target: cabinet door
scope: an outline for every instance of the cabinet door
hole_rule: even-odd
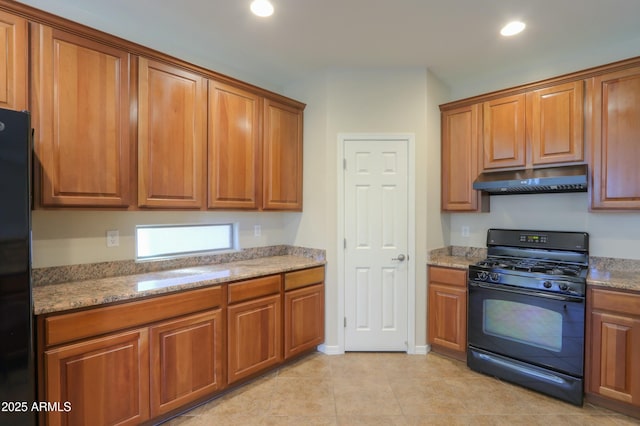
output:
[[[19,110],[27,110],[27,88],[28,36],[27,23],[26,19],[15,16],[0,10],[0,108]]]
[[[580,162],[584,160],[583,116],[584,93],[582,81],[578,81],[534,91],[527,94],[527,121],[526,125],[530,136],[533,165],[542,165],[551,163]]]
[[[263,210],[285,210],[302,211],[302,189],[303,145],[302,138],[303,114],[302,110],[267,99],[264,103],[263,186]]]
[[[593,209],[640,209],[640,137],[640,67],[594,77],[591,86],[593,111],[590,129],[593,147],[592,166],[593,185],[591,193]]]
[[[461,352],[466,352],[466,318],[467,298],[466,289],[436,284],[429,284],[429,343],[439,345],[446,348]]]
[[[171,208],[203,208],[206,135],[206,82],[204,78],[191,72],[162,63],[140,58],[139,63],[138,136],[138,205],[142,207]]]
[[[48,425],[130,425],[139,424],[149,418],[149,367],[147,330],[143,329],[95,339],[50,350],[44,353],[44,360],[46,379],[46,400],[50,402],[68,402],[72,405],[69,411],[51,411],[46,414]]]
[[[260,130],[262,101],[259,96],[234,87],[210,80],[209,85],[208,172],[208,208],[258,209],[259,191],[261,183],[261,164],[260,157],[261,135]]]
[[[314,348],[324,341],[324,284],[319,284],[285,292],[284,305],[284,358],[287,359]]]
[[[232,383],[277,364],[282,360],[282,348],[281,299],[280,294],[279,294],[229,306],[227,310],[228,320],[228,383]]]
[[[224,383],[223,376],[222,344],[224,345],[221,309],[162,323],[150,328],[151,394],[151,416],[156,417],[222,388]]]
[[[481,113],[480,106],[478,104],[442,112],[442,171],[441,194],[441,210],[446,211],[488,211],[489,198],[472,188],[473,181],[478,177],[481,160],[481,156],[479,140],[481,129]]]
[[[526,139],[525,117],[526,109],[525,94],[509,96],[486,102],[483,105],[483,148],[484,156],[483,166],[484,170],[511,167],[524,167],[526,163],[526,151],[525,147]]]
[[[591,313],[592,328],[591,343],[588,347],[591,351],[591,361],[588,373],[590,377],[590,391],[600,395],[640,407],[640,366],[638,362],[640,358],[640,319],[614,313],[595,312]]]
[[[74,206],[123,207],[128,205],[130,200],[131,147],[130,138],[130,90],[129,86],[130,58],[126,52],[41,25],[32,24],[32,100],[31,104],[35,134],[35,153],[39,160],[39,188],[42,206]]]
[[[467,273],[463,270],[430,266],[428,270],[429,283],[428,290],[428,342],[433,345],[436,351],[440,348],[445,350],[448,354],[460,359],[466,359],[467,333],[467,290],[466,285]]]

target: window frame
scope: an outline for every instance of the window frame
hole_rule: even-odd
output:
[[[238,236],[238,229],[239,227],[237,222],[226,222],[222,223],[207,223],[185,224],[164,224],[136,225],[134,233],[135,245],[135,262],[142,262],[158,260],[210,254],[217,254],[235,252],[240,251]],[[214,228],[224,227],[228,229],[229,237],[228,244],[223,247],[217,248],[214,247],[202,249],[192,249],[173,251],[164,251],[142,256],[140,254],[140,238],[139,231],[147,229],[168,230],[175,230],[177,228],[183,228],[192,230],[199,228],[208,228],[213,226]]]

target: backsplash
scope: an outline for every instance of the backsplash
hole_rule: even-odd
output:
[[[34,286],[111,277],[146,273],[166,270],[224,263],[246,260],[264,257],[289,255],[310,258],[320,261],[325,261],[325,250],[282,245],[243,249],[237,252],[167,259],[139,262],[132,260],[95,263],[38,268],[33,269],[32,278]]]
[[[467,258],[477,258],[481,259],[486,257],[487,253],[487,249],[485,248],[472,247],[452,246],[445,247],[436,249],[429,251],[429,257],[451,256]]]

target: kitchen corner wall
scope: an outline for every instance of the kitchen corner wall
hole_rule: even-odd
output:
[[[287,95],[306,103],[304,137],[304,212],[298,221],[289,221],[287,234],[295,234],[293,244],[325,249],[327,256],[326,291],[326,346],[339,348],[342,321],[339,317],[338,271],[337,264],[341,251],[338,237],[338,203],[337,196],[339,171],[338,135],[342,133],[411,133],[415,135],[415,158],[409,160],[415,163],[416,179],[415,193],[416,237],[416,250],[412,265],[415,269],[416,283],[415,311],[416,315],[415,344],[420,347],[426,345],[426,258],[429,249],[443,246],[448,236],[443,230],[440,212],[440,117],[438,105],[447,101],[448,92],[435,76],[423,68],[382,68],[378,69],[337,69],[313,75],[284,89]]]

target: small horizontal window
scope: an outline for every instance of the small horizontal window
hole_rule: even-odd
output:
[[[199,254],[203,254],[208,252],[227,251],[237,249],[236,225],[231,223],[225,224],[169,225],[141,225],[136,227],[136,260],[143,260]]]

